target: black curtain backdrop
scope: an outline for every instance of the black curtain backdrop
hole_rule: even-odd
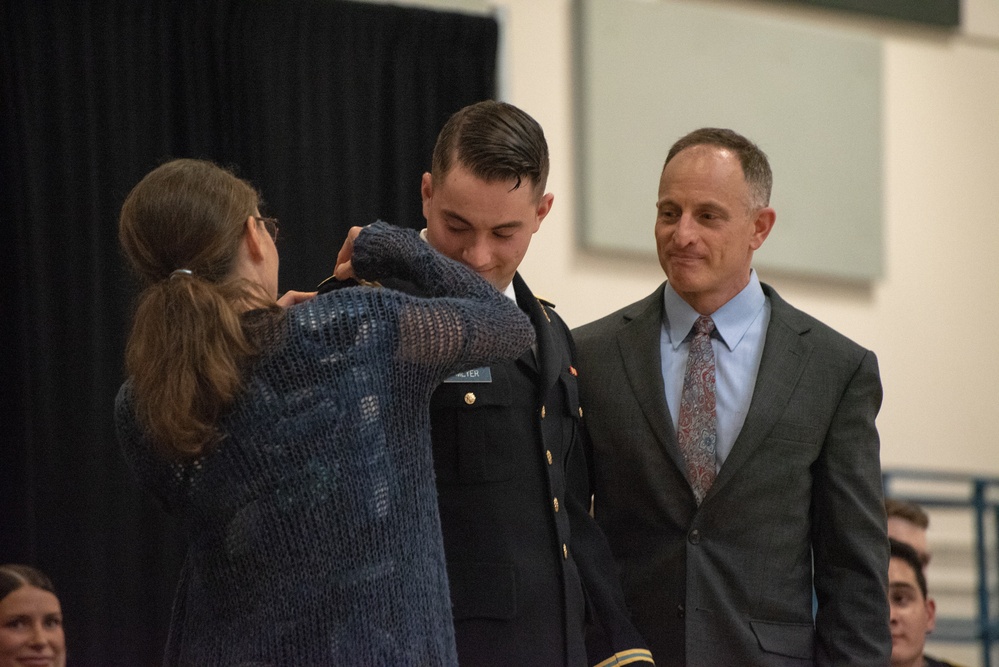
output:
[[[134,486],[118,452],[111,405],[123,377],[122,355],[135,290],[116,244],[117,213],[127,192],[149,170],[171,157],[204,157],[233,168],[264,192],[264,213],[281,218],[281,289],[310,289],[329,273],[347,227],[381,218],[404,226],[421,227],[419,178],[428,167],[435,135],[448,116],[462,106],[494,95],[497,25],[493,19],[416,9],[329,0],[0,0],[0,264],[4,281],[0,301],[0,420],[0,561],[38,565],[55,579],[65,613],[70,665],[152,665],[160,662],[175,582],[184,550],[182,529]]]

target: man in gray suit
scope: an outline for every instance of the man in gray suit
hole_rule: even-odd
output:
[[[888,665],[891,649],[887,587],[888,550],[875,419],[883,397],[875,355],[783,301],[751,268],[752,258],[772,229],[777,215],[769,205],[772,176],[766,156],[752,142],[729,130],[704,128],[681,138],[670,150],[660,179],[655,230],[658,254],[668,280],[649,297],[574,331],[578,352],[581,400],[593,445],[594,511],[621,567],[625,596],[659,666],[704,667],[766,665]]]

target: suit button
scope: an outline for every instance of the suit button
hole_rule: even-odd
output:
[[[695,545],[699,544],[700,540],[701,540],[701,536],[698,530],[694,528],[688,535],[688,539],[690,543]]]
[[[554,497],[553,500],[554,511],[557,513],[559,510],[559,503],[557,497]]]
[[[685,609],[683,604],[679,604],[677,610],[677,617],[681,619],[685,618]]]
[[[476,398],[475,393],[469,392],[464,395],[464,400],[466,404],[471,405],[475,403]]]
[[[567,546],[564,542],[562,546],[563,552],[563,558],[567,560],[568,556]]]
[[[553,464],[553,456],[550,450],[546,450],[546,455],[548,464],[551,465]]]
[[[580,406],[578,410],[579,417],[582,418],[583,416],[583,408]]]
[[[541,417],[543,420],[546,416],[546,410],[545,406],[542,406],[541,411]]]

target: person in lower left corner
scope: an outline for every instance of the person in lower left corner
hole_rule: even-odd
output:
[[[30,566],[15,564],[0,565],[0,667],[66,667],[66,647],[61,606],[51,580],[44,573]]]

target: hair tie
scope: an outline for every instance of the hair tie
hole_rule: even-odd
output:
[[[177,275],[182,275],[193,276],[193,272],[188,269],[177,269],[172,271],[169,277],[172,278],[179,276]]]

